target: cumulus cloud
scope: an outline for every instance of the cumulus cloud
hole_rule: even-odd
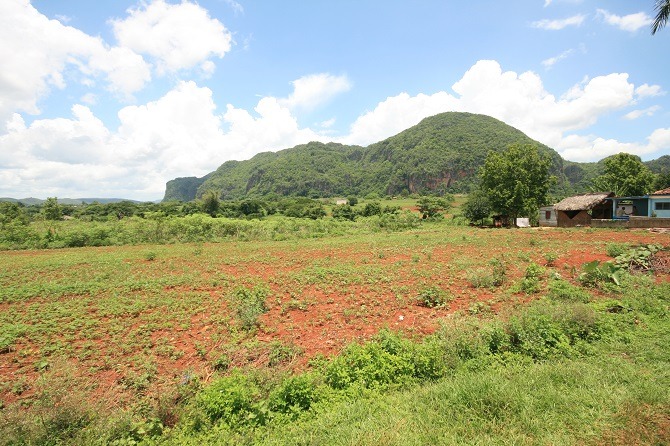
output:
[[[634,120],[644,116],[652,116],[662,107],[658,106],[652,106],[645,109],[638,110],[634,110],[624,115],[624,118],[628,120]]]
[[[0,132],[14,112],[40,113],[38,102],[53,88],[64,89],[70,81],[92,85],[91,76],[102,76],[107,82],[108,89],[125,96],[141,89],[150,79],[149,67],[142,57],[127,49],[108,46],[98,38],[90,36],[77,29],[67,26],[56,20],[50,20],[32,7],[28,0],[7,0],[0,3],[0,58],[3,62],[3,68],[0,72],[0,114]],[[64,73],[71,67],[75,68],[81,78],[68,78]]]
[[[320,73],[304,76],[292,82],[294,89],[288,98],[279,100],[281,104],[291,109],[300,108],[307,110],[311,110],[330,101],[334,96],[350,90],[352,85],[346,75],[336,76],[326,73]]]
[[[582,14],[579,14],[574,16],[563,19],[556,19],[552,20],[548,19],[539,20],[531,23],[531,26],[535,28],[547,30],[561,30],[567,27],[572,26],[580,26],[585,20],[586,16]]]
[[[532,72],[519,73],[503,70],[497,61],[478,61],[452,88],[456,95],[440,92],[430,95],[421,94],[413,97],[405,93],[390,97],[376,106],[374,110],[359,117],[351,127],[349,136],[342,139],[346,142],[366,145],[397,133],[417,123],[424,118],[444,111],[462,111],[489,115],[517,128],[536,140],[555,148],[566,158],[574,160],[597,160],[612,152],[596,137],[575,136],[571,133],[586,129],[595,124],[601,116],[634,104],[636,100],[635,86],[628,81],[628,74],[616,73],[584,80],[558,97],[546,91],[539,76]],[[670,148],[658,142],[650,145],[615,144],[619,149],[628,148],[632,153],[647,154]]]
[[[666,95],[659,85],[649,85],[645,83],[635,89],[636,95],[640,98],[653,97],[657,96]]]
[[[670,128],[662,128],[654,131],[650,136],[646,138],[646,143],[630,143],[622,142],[612,139],[607,139],[591,135],[584,136],[578,135],[567,135],[556,148],[563,157],[575,161],[590,161],[599,160],[603,158],[620,152],[624,152],[643,156],[655,153],[661,150],[667,150],[670,146]]]
[[[129,15],[126,19],[112,21],[113,31],[120,45],[141,54],[149,55],[155,60],[159,73],[189,69],[199,65],[214,56],[222,57],[230,50],[232,41],[231,35],[221,22],[210,17],[207,10],[194,3],[186,2],[173,5],[161,0],[156,0],[149,4],[141,4],[138,8],[127,10]]]
[[[442,112],[456,110],[458,102],[454,97],[445,92],[439,92],[432,95],[419,94],[413,97],[406,93],[402,93],[396,96],[388,98],[377,105],[375,109],[360,116],[351,126],[349,135],[343,138],[342,142],[353,144],[366,145],[384,139],[410,127],[416,124],[426,117]]]
[[[602,9],[597,9],[597,15],[606,23],[616,27],[623,31],[634,32],[642,28],[648,27],[652,24],[653,20],[650,16],[643,12],[636,13],[623,16],[620,16],[613,14],[606,10]]]
[[[0,196],[3,190],[15,192],[40,190],[44,194],[63,196],[122,196],[151,200],[162,197],[166,180],[181,176],[204,175],[228,159],[246,159],[261,151],[277,150],[314,140],[326,140],[324,136],[309,129],[302,129],[289,109],[274,97],[261,98],[252,113],[229,104],[222,115],[218,113],[210,89],[198,86],[192,81],[182,81],[158,100],[141,105],[125,106],[118,113],[120,124],[117,130],[108,129],[85,105],[73,105],[71,118],[34,120],[28,127],[18,113],[8,121],[7,132],[0,137]]]
[[[294,113],[295,107],[319,103],[312,99],[314,91],[333,91],[317,86],[337,84],[335,76],[319,75],[324,82],[313,81],[316,77],[307,76],[293,83],[295,91],[286,98],[263,97],[251,111],[228,104],[220,109],[213,99],[212,91],[191,81],[181,81],[159,99],[142,104],[123,107],[118,113],[120,126],[110,130],[86,105],[75,105],[69,118],[35,120],[28,126],[17,113],[8,120],[6,133],[0,136],[0,195],[40,190],[44,195],[71,196],[120,196],[148,199],[161,198],[166,180],[181,176],[204,175],[230,159],[246,159],[261,151],[278,150],[314,140],[331,141],[329,126],[335,121],[326,121],[309,128],[301,127]],[[558,97],[546,90],[539,75],[533,72],[504,71],[497,61],[478,61],[452,87],[452,93],[444,91],[413,96],[403,93],[388,98],[357,118],[340,142],[364,145],[384,139],[410,127],[426,117],[447,111],[460,111],[487,114],[516,127],[535,139],[557,149],[567,160],[590,161],[621,151],[644,155],[670,149],[670,129],[657,129],[642,143],[624,143],[594,135],[579,135],[575,133],[587,130],[604,115],[632,106],[641,97],[659,94],[660,90],[646,84],[637,87],[630,82],[626,73],[616,73],[583,80]],[[653,114],[654,106],[645,111]]]

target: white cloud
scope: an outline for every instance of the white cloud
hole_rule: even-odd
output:
[[[551,69],[556,63],[570,56],[574,51],[573,49],[570,49],[563,52],[557,56],[547,59],[541,62],[543,66],[547,69]]]
[[[292,82],[294,90],[288,98],[279,100],[281,104],[291,109],[300,108],[307,110],[311,110],[330,101],[335,96],[351,89],[351,83],[346,75],[336,76],[326,73],[321,73],[304,76]]]
[[[223,57],[231,48],[232,38],[227,29],[216,19],[211,18],[206,10],[198,5],[187,1],[175,5],[169,4],[162,0],[155,0],[149,4],[143,4],[136,9],[128,9],[129,17],[122,20],[112,20],[112,24],[115,36],[121,46],[131,49],[137,53],[149,55],[155,59],[159,73],[189,69],[203,63],[214,56]]]
[[[645,83],[635,89],[636,95],[640,98],[653,97],[657,96],[666,95],[659,85],[649,85]]]
[[[439,92],[432,95],[421,94],[412,97],[405,93],[390,97],[377,105],[375,109],[360,116],[351,126],[349,135],[341,139],[343,143],[366,145],[389,137],[416,124],[426,117],[446,111],[456,110],[458,101],[452,96],[445,92]]]
[[[656,153],[660,151],[670,149],[670,128],[656,129],[648,138],[646,143],[628,143],[622,142],[612,139],[606,139],[591,135],[587,136],[571,135],[566,136],[556,148],[563,157],[570,160],[584,162],[598,160],[617,153],[624,152],[642,156]]]
[[[561,30],[569,26],[580,26],[585,20],[586,16],[582,14],[577,15],[563,19],[554,19],[556,20],[545,19],[533,22],[531,26],[535,28],[547,30]]]
[[[242,5],[236,1],[234,0],[225,0],[225,1],[233,10],[235,14],[236,15],[240,14],[244,14],[244,9]]]
[[[579,146],[584,140],[568,133],[588,128],[597,122],[600,117],[635,103],[635,86],[628,82],[628,74],[618,73],[587,79],[569,89],[565,94],[558,98],[545,90],[540,77],[531,71],[519,74],[510,71],[504,72],[496,61],[479,61],[452,87],[457,96],[444,92],[427,95],[422,94],[412,97],[405,93],[389,98],[379,104],[374,110],[359,117],[351,127],[349,136],[342,139],[346,142],[366,145],[397,133],[417,123],[424,118],[444,111],[462,111],[489,115],[517,128],[536,140],[555,148],[565,157],[576,160],[598,160],[610,152],[601,144],[595,144],[595,137],[589,139],[590,143]],[[660,144],[646,146],[630,145],[630,149],[645,154],[662,149]],[[598,155],[598,150],[603,150],[603,156]]]
[[[645,109],[638,110],[634,110],[624,115],[624,118],[628,120],[634,120],[644,116],[653,116],[657,111],[662,108],[659,106],[652,106]]]
[[[246,159],[261,151],[282,149],[313,140],[326,140],[324,136],[309,129],[301,129],[292,113],[275,98],[268,97],[260,99],[253,114],[228,104],[223,116],[219,115],[210,90],[189,82],[181,82],[160,99],[141,105],[123,107],[118,114],[120,125],[117,130],[110,130],[84,105],[73,105],[71,118],[35,120],[29,127],[17,113],[8,122],[8,132],[0,137],[0,195],[21,193],[30,194],[37,189],[43,194],[76,197],[89,195],[130,197],[149,200],[160,198],[164,194],[165,181],[182,176],[204,175],[230,159]]]
[[[262,151],[283,149],[314,140],[327,142],[332,119],[305,129],[301,127],[290,106],[314,104],[310,91],[321,91],[297,80],[289,99],[261,98],[251,112],[229,104],[221,110],[215,104],[210,89],[198,86],[195,82],[181,82],[159,99],[140,105],[126,106],[118,112],[120,126],[110,130],[85,105],[74,105],[71,118],[37,120],[27,125],[17,113],[8,120],[6,134],[0,136],[0,195],[41,192],[44,196],[117,196],[141,199],[158,199],[164,192],[165,182],[175,177],[201,175],[213,170],[226,160],[248,158]],[[635,104],[637,97],[656,89],[643,85],[635,88],[625,73],[615,73],[584,80],[560,96],[555,96],[545,90],[540,76],[532,72],[517,73],[503,70],[497,61],[478,61],[453,86],[453,94],[445,91],[412,96],[404,92],[380,102],[373,110],[363,114],[351,125],[349,134],[339,138],[340,142],[365,145],[384,139],[417,123],[423,118],[447,111],[459,111],[487,114],[514,126],[535,139],[555,148],[566,158],[579,161],[596,160],[621,151],[644,155],[670,149],[670,129],[657,129],[642,143],[624,143],[592,135],[576,135],[578,131],[586,130],[606,114]]]
[[[149,68],[142,57],[127,49],[115,47],[110,48],[99,39],[88,35],[77,29],[64,25],[56,20],[50,20],[33,8],[27,0],[7,0],[0,3],[0,58],[3,62],[3,68],[0,72],[0,114],[0,132],[14,112],[40,113],[38,102],[53,88],[64,89],[70,81],[91,85],[93,81],[90,76],[102,76],[106,79],[109,89],[124,96],[140,90],[150,78]],[[77,70],[66,75],[67,70],[73,67]]]
[[[654,20],[643,12],[621,16],[613,14],[603,9],[598,9],[597,12],[598,16],[602,18],[605,23],[616,27],[624,31],[634,32],[642,28],[650,26]]]

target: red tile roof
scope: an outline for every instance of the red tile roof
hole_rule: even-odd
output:
[[[669,188],[663,189],[652,193],[651,195],[670,195],[670,186]]]

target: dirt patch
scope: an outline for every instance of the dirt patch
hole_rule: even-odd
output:
[[[161,247],[156,261],[120,259],[127,277],[120,281],[119,288],[104,289],[95,295],[70,295],[52,299],[68,311],[47,320],[47,314],[32,316],[28,306],[51,303],[50,296],[37,296],[23,302],[3,302],[0,307],[4,314],[11,314],[27,327],[27,335],[19,338],[0,358],[0,396],[5,403],[31,397],[41,364],[59,356],[76,365],[74,372],[97,383],[93,395],[117,394],[120,401],[179,385],[187,376],[197,376],[206,383],[218,368],[241,366],[273,366],[303,370],[316,355],[336,355],[348,343],[367,340],[384,328],[418,336],[434,332],[442,319],[459,312],[475,314],[504,312],[508,307],[536,299],[543,294],[515,294],[510,291],[530,263],[536,263],[573,281],[585,262],[611,260],[605,253],[606,243],[670,245],[668,234],[639,231],[446,228],[416,233],[375,235],[352,240],[341,238],[303,242],[203,245],[197,257],[188,246]],[[258,285],[268,287],[267,312],[258,318],[258,329],[247,331],[240,327],[235,311],[228,305],[228,296],[238,287],[252,287]],[[493,258],[505,264],[506,282],[501,288],[475,288],[471,282],[471,271],[489,271]],[[437,287],[448,295],[449,304],[438,309],[419,306],[418,295],[427,287]],[[7,253],[3,255],[57,262],[59,251]],[[119,256],[119,252],[142,252],[147,247],[99,248],[94,254]],[[52,280],[79,281],[80,270],[63,268]],[[118,266],[110,259],[110,278],[117,274]],[[547,266],[547,254],[555,254],[555,260]],[[85,298],[89,304],[77,306]]]

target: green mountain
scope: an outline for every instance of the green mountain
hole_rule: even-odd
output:
[[[391,195],[441,189],[455,192],[466,191],[472,186],[479,168],[490,150],[501,151],[513,144],[534,144],[551,157],[553,164],[553,172],[559,179],[561,186],[566,185],[563,174],[563,160],[554,150],[530,138],[520,131],[494,118],[476,114],[449,112],[426,118],[418,124],[394,136],[366,147],[314,142],[275,152],[261,153],[246,161],[227,161],[215,171],[201,178],[191,177],[174,179],[168,182],[164,199],[189,201],[202,196],[206,191],[215,190],[224,199],[238,199],[246,197],[261,197],[271,195],[320,197],[376,194]]]
[[[522,132],[492,117],[471,113],[449,112],[426,118],[416,125],[396,135],[366,147],[314,142],[275,152],[261,153],[246,161],[227,161],[215,171],[201,178],[191,177],[174,179],[167,183],[164,200],[188,201],[201,197],[206,191],[215,190],[222,199],[239,199],[247,197],[290,196],[322,197],[339,196],[364,196],[371,193],[386,195],[441,190],[452,192],[467,192],[475,183],[478,171],[490,151],[501,151],[513,144],[533,144],[552,159],[552,172],[559,180],[553,192],[557,195],[566,195],[589,190],[590,181],[602,172],[603,163],[579,163],[563,160],[556,151],[530,138]],[[670,155],[646,163],[655,172],[667,169],[670,164]]]
[[[122,201],[127,201],[135,203],[141,203],[140,201],[117,198],[77,198],[73,199],[69,198],[57,198],[59,204],[64,205],[81,205],[82,203],[89,204],[96,202],[102,204],[124,202]],[[19,199],[4,197],[0,197],[0,202],[5,201],[21,203],[26,206],[37,205],[42,205],[45,200],[34,198],[27,198]]]

